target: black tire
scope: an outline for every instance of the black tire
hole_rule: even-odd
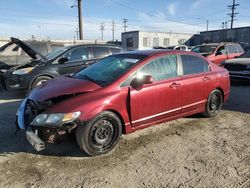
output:
[[[217,89],[214,90],[210,93],[205,107],[205,110],[202,114],[206,117],[213,117],[217,115],[221,109],[222,107],[223,101],[223,97],[221,91]]]
[[[78,144],[80,148],[88,154],[88,155],[93,156],[104,154],[108,152],[114,148],[117,144],[121,136],[122,132],[122,124],[120,118],[115,114],[109,111],[104,111],[99,114],[91,120],[89,121],[84,125],[78,126],[76,130],[76,139]]]
[[[47,80],[53,79],[51,77],[47,76],[40,76],[34,80],[31,86],[31,90],[32,89],[36,87],[44,82],[49,81]]]

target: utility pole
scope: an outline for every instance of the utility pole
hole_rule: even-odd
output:
[[[80,40],[83,40],[83,34],[82,19],[82,0],[78,0],[78,12],[79,26],[79,36]]]
[[[100,27],[101,33],[101,38],[102,42],[104,39],[103,32],[104,34],[105,27],[104,23],[101,23]]]
[[[128,25],[127,27],[127,25],[128,19],[124,19],[126,18],[122,19],[123,20],[123,24],[124,32],[128,31],[127,30]]]
[[[209,20],[207,18],[206,23],[207,23],[206,27],[206,31],[208,31]]]
[[[237,3],[236,5],[235,0],[233,0],[233,4],[232,5],[228,5],[228,8],[231,9],[232,12],[228,14],[231,18],[230,20],[231,22],[231,30],[233,27],[233,22],[237,19],[233,19],[235,18],[238,13],[239,15],[238,11],[237,14],[235,11],[236,7],[240,5],[240,4]]]
[[[112,24],[112,30],[111,28],[112,32],[112,41],[116,40],[114,38],[115,28],[115,24],[113,19]]]

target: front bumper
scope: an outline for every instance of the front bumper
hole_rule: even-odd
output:
[[[45,150],[45,146],[44,142],[53,143],[58,142],[56,141],[60,140],[69,133],[70,133],[76,128],[78,119],[77,121],[76,121],[65,124],[60,124],[52,127],[48,126],[33,126],[29,125],[25,122],[25,118],[27,118],[27,111],[29,103],[29,99],[25,98],[22,102],[17,112],[16,125],[18,130],[19,129],[25,130],[27,141],[38,151]]]
[[[45,146],[44,141],[43,141],[38,137],[37,133],[34,133],[32,129],[27,129],[26,132],[26,137],[28,141],[37,151],[41,151],[45,149]]]
[[[30,80],[28,76],[26,75],[17,75],[9,74],[4,77],[5,85],[8,91],[9,90],[25,90],[29,88],[29,84]]]

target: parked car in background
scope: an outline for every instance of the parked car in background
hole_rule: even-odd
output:
[[[196,53],[168,50],[149,50],[145,51],[136,51],[112,55],[101,60],[91,66],[76,73],[51,80],[33,89],[30,94],[22,103],[18,111],[17,118],[17,122],[18,128],[26,130],[27,140],[39,151],[45,149],[44,141],[54,142],[58,138],[71,132],[76,134],[77,142],[81,149],[90,155],[98,155],[106,153],[112,149],[117,144],[122,133],[127,134],[152,125],[171,120],[198,113],[202,113],[207,117],[216,116],[222,107],[223,102],[227,100],[230,92],[230,86],[229,75],[227,70],[212,63]]]
[[[119,53],[121,50],[121,48],[109,45],[95,44],[88,44],[69,46],[59,48],[51,52],[45,56],[39,53],[29,46],[25,44],[25,47],[30,54],[34,57],[38,55],[42,56],[40,59],[31,61],[31,62],[24,65],[17,66],[10,69],[6,72],[4,76],[5,82],[7,89],[24,90],[29,90],[37,86],[46,81],[56,77],[74,72],[86,67],[94,63],[99,59],[109,55]]]
[[[179,50],[184,51],[189,51],[188,46],[184,45],[176,45],[174,46],[169,46],[165,48],[168,49]]]
[[[191,49],[193,50],[190,51],[198,53],[204,56],[210,60],[214,63],[218,65],[219,65],[223,62],[228,59],[232,59],[236,57],[239,57],[244,51],[240,44],[236,43],[207,43],[209,44],[205,44],[199,45]]]
[[[6,70],[6,68],[8,68],[19,65],[23,65],[33,60],[41,58],[40,54],[45,55],[52,51],[56,49],[64,46],[63,44],[55,42],[47,41],[30,41],[24,42],[20,40],[15,38],[10,38],[11,41],[0,48],[0,61],[2,64],[0,64],[0,71],[2,70]],[[34,56],[26,49],[26,45],[28,45],[38,52],[36,56]],[[3,64],[6,65],[8,66],[3,66]]]
[[[230,77],[231,78],[234,80],[245,80],[250,81],[250,51],[248,51],[246,52],[238,57],[238,58],[227,60],[223,63],[224,68],[225,68],[229,71]]]

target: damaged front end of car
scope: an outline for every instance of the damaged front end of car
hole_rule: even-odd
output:
[[[25,130],[26,137],[30,144],[38,151],[45,150],[45,142],[50,143],[57,143],[68,135],[73,132],[79,122],[79,118],[82,113],[79,111],[67,113],[48,113],[48,109],[53,106],[65,99],[69,98],[73,95],[68,95],[66,96],[61,96],[41,102],[35,101],[29,98],[24,99],[18,110],[17,115],[17,122],[16,120],[17,128],[20,129]]]

